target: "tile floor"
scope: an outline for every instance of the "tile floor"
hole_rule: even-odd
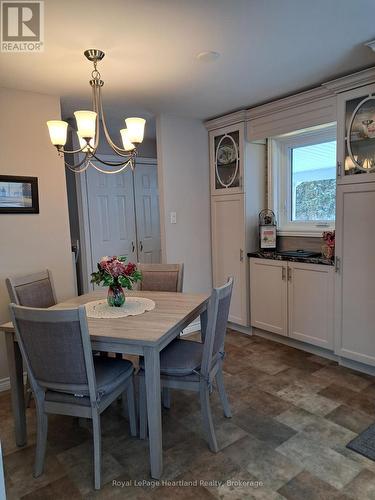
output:
[[[215,455],[209,451],[202,436],[198,400],[195,394],[172,392],[172,409],[163,411],[164,481],[169,481],[167,485],[143,484],[143,480],[150,480],[147,442],[129,437],[127,422],[120,416],[120,406],[116,403],[105,412],[103,419],[103,488],[98,493],[92,490],[92,457],[90,428],[79,426],[77,419],[57,416],[50,417],[45,474],[34,480],[32,474],[35,446],[35,424],[34,407],[28,410],[29,445],[21,450],[15,447],[9,393],[0,393],[0,436],[3,444],[6,485],[9,499],[79,499],[83,498],[172,499],[229,499],[296,500],[375,499],[375,463],[347,449],[345,444],[375,420],[375,378],[339,366],[334,362],[256,336],[250,337],[229,330],[226,343],[225,378],[233,413],[232,419],[224,419],[216,392],[212,395],[212,405],[220,452]]]

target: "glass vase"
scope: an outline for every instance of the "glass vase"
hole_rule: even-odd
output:
[[[112,307],[121,307],[125,302],[125,295],[123,289],[120,285],[111,285],[108,290],[107,301],[108,305]]]

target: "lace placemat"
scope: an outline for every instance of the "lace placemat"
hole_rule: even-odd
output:
[[[109,306],[106,299],[103,299],[90,302],[85,305],[87,317],[92,318],[117,318],[138,315],[155,308],[155,302],[150,299],[139,297],[132,297],[126,297],[124,305],[120,307],[113,307]]]

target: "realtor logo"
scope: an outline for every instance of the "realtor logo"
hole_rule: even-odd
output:
[[[44,1],[33,1],[29,0],[21,1],[7,0],[9,1],[1,1],[1,51],[17,53],[24,52],[40,52],[44,50]]]

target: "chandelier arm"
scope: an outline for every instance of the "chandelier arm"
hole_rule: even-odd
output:
[[[90,164],[90,162],[89,162],[81,168],[72,168],[70,165],[66,164],[66,167],[72,172],[76,174],[82,173],[86,171]]]
[[[79,168],[80,167],[86,162],[90,159],[90,157],[88,153],[85,153],[85,157],[82,160],[77,163],[72,165],[66,162],[64,158],[64,161],[65,165],[73,169]]]
[[[105,161],[100,158],[94,154],[91,156],[101,163],[108,166],[113,167],[119,167],[126,164],[132,164],[133,162],[134,157],[133,155],[129,158],[126,160],[122,162],[113,162]]]
[[[102,121],[104,133],[107,140],[107,141],[111,147],[119,156],[126,157],[131,157],[132,153],[130,151],[130,153],[116,145],[112,140],[110,136],[106,125],[101,96],[101,90],[99,86],[98,91],[98,97],[99,97],[98,101],[101,121]]]
[[[97,149],[99,144],[100,128],[99,119],[98,98],[97,88],[94,84],[92,87],[92,93],[93,111],[97,113],[97,117],[95,131],[95,141],[93,146],[93,150],[95,153]]]
[[[116,174],[121,172],[129,166],[129,164],[128,166],[129,161],[125,163],[122,167],[116,170],[110,170],[102,169],[96,165],[89,161],[89,165],[96,169],[98,171],[105,174]],[[130,165],[131,167],[133,166],[131,165]]]

